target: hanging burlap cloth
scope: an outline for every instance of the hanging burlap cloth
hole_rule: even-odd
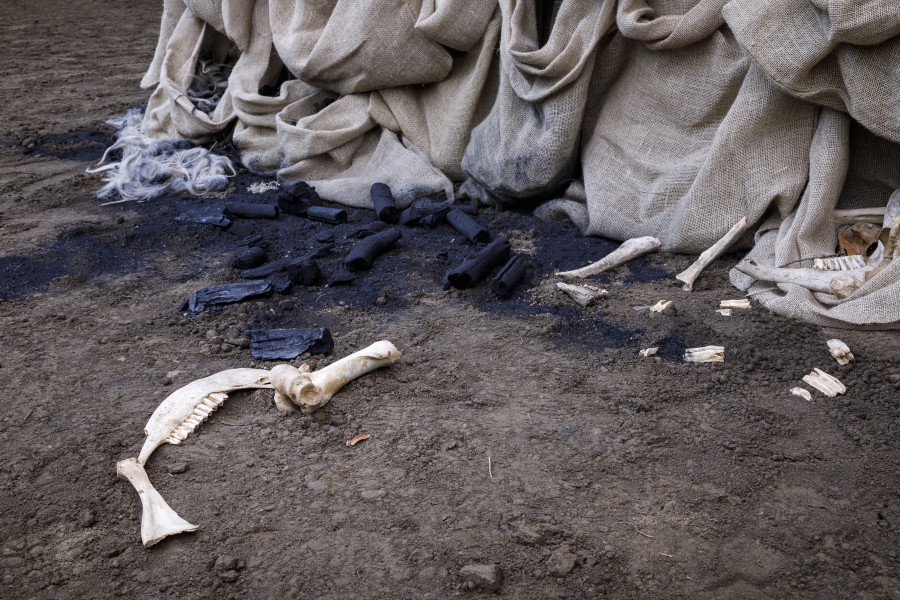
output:
[[[153,136],[188,138],[205,144],[231,136],[251,170],[312,183],[324,198],[354,206],[371,207],[367,189],[378,180],[389,184],[403,206],[417,197],[443,191],[452,197],[453,181],[463,183],[459,193],[491,203],[539,206],[539,217],[568,216],[584,233],[619,239],[647,235],[661,238],[664,250],[696,253],[706,249],[744,215],[755,226],[738,246],[753,247],[749,256],[762,265],[810,266],[805,260],[835,253],[836,236],[832,213],[837,208],[883,206],[900,183],[900,1],[884,0],[556,0],[549,12],[546,0],[165,0],[159,43],[142,85],[153,88],[143,127]],[[843,302],[790,285],[757,284],[735,271],[731,280],[774,311],[830,326],[900,327],[900,265],[891,265]],[[197,108],[187,94],[202,51],[233,66],[224,95],[209,115]]]

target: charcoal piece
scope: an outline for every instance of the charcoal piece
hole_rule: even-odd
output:
[[[401,235],[400,230],[396,228],[392,228],[365,238],[354,246],[345,258],[344,263],[346,267],[349,271],[358,271],[370,269],[376,258],[388,250],[400,239]]]
[[[332,352],[334,344],[330,330],[325,328],[317,329],[284,329],[248,330],[243,333],[251,338],[250,350],[253,357],[260,360],[291,360],[305,352],[312,354],[327,354]]]
[[[277,218],[278,214],[278,206],[270,204],[229,203],[225,205],[223,213],[226,217],[233,218],[239,218],[256,219],[260,218],[271,219]]]
[[[256,268],[265,263],[268,257],[266,250],[258,246],[251,246],[241,251],[237,254],[232,262],[234,268],[243,270]]]
[[[342,209],[317,206],[311,206],[307,211],[307,217],[313,220],[322,222],[333,225],[341,224],[347,222],[347,215],[346,211]]]
[[[270,281],[253,281],[204,287],[193,294],[189,299],[187,309],[191,312],[198,313],[203,311],[208,307],[216,305],[235,303],[253,297],[271,294],[273,287]]]
[[[315,235],[315,240],[319,242],[326,243],[330,243],[334,242],[334,230],[326,230]]]
[[[453,207],[447,204],[447,206],[422,217],[419,222],[422,225],[430,228],[434,228],[443,223],[446,219],[447,215]]]
[[[273,281],[273,287],[274,291],[280,295],[287,295],[293,289],[294,282],[287,278],[283,278],[278,280]]]
[[[291,281],[306,286],[313,285],[321,276],[321,271],[316,261],[310,256],[292,260],[287,264],[285,269]]]
[[[228,231],[238,238],[247,238],[253,234],[253,225],[247,221],[237,221],[232,224]]]
[[[454,208],[449,204],[435,204],[421,203],[409,207],[402,212],[399,220],[400,224],[408,226],[419,223],[431,227],[438,225],[444,221],[448,212]]]
[[[212,225],[225,228],[232,224],[232,221],[221,214],[211,215],[203,215],[181,214],[175,217],[175,220],[186,222]]]
[[[282,212],[296,216],[306,216],[309,207],[320,203],[321,199],[313,187],[302,181],[282,188],[275,195],[278,206]]]
[[[310,256],[314,258],[323,258],[329,255],[335,247],[335,243],[330,243],[320,247],[314,252]]]
[[[504,238],[498,238],[475,255],[447,273],[442,284],[445,290],[450,286],[460,289],[467,289],[472,287],[482,279],[494,268],[507,260],[510,253],[510,243]]]
[[[362,239],[380,232],[388,228],[388,224],[382,221],[374,221],[355,230],[348,235],[348,237],[354,237]]]
[[[326,287],[332,287],[342,285],[349,285],[357,278],[357,274],[352,273],[341,265],[334,270],[329,280],[326,284]]]
[[[400,217],[400,212],[396,205],[394,198],[390,189],[385,183],[374,183],[370,189],[370,193],[376,215],[381,221],[392,224],[396,224]]]
[[[526,262],[521,256],[513,255],[502,269],[500,270],[492,281],[491,286],[494,292],[498,295],[504,297],[508,296],[524,276],[526,267]]]
[[[490,235],[489,231],[463,211],[458,208],[454,208],[446,216],[447,221],[460,233],[473,243],[486,243],[490,241]]]
[[[240,276],[244,279],[262,279],[281,272],[285,270],[286,266],[290,261],[290,259],[281,259],[283,260],[274,261],[256,268],[243,271]]]
[[[261,234],[254,234],[241,238],[238,242],[238,246],[250,246],[259,245],[263,238]]]

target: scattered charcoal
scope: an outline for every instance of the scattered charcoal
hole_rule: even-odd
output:
[[[390,189],[385,183],[374,183],[370,189],[370,193],[376,215],[381,221],[392,224],[396,224],[400,217],[400,212],[396,205],[394,198]]]
[[[301,181],[283,188],[277,192],[276,197],[278,206],[283,213],[298,216],[306,216],[308,209],[312,206],[320,203],[321,199],[313,187]]]
[[[273,289],[272,283],[268,281],[255,281],[251,282],[234,283],[204,287],[192,295],[187,303],[187,310],[196,313],[202,312],[209,306],[234,303],[251,297],[267,295],[271,293]]]
[[[273,287],[274,291],[280,295],[287,295],[293,289],[294,282],[287,278],[283,278],[273,282]]]
[[[317,263],[313,257],[308,256],[288,262],[285,269],[291,281],[305,286],[313,285],[321,276],[321,271]]]
[[[252,246],[242,251],[237,254],[232,263],[233,268],[244,270],[247,269],[252,269],[265,263],[268,257],[266,250],[258,246]]]
[[[253,234],[242,238],[238,241],[238,245],[243,246],[249,246],[258,245],[258,243],[262,241],[263,237],[259,234]]]
[[[322,246],[309,256],[315,258],[323,258],[329,255],[335,247],[335,243],[331,243]]]
[[[330,243],[334,242],[334,232],[331,230],[327,230],[319,233],[314,237],[316,241],[324,243]]]
[[[362,239],[380,232],[388,228],[388,224],[382,221],[374,221],[351,232],[347,237],[354,237]]]
[[[244,279],[262,279],[278,273],[284,270],[291,259],[281,259],[283,260],[274,261],[256,268],[243,271],[240,276]]]
[[[494,292],[499,296],[504,297],[508,296],[523,277],[525,273],[526,265],[525,261],[521,256],[513,255],[502,269],[498,273],[492,281],[491,286]]]
[[[251,338],[251,353],[254,358],[262,360],[291,360],[305,352],[312,354],[327,354],[333,351],[334,343],[330,330],[326,328],[318,329],[284,329],[250,330],[243,332]]]
[[[238,238],[245,238],[253,234],[253,225],[246,221],[237,221],[232,224],[228,231]]]
[[[450,286],[460,289],[467,289],[472,287],[483,278],[494,268],[508,259],[510,251],[510,243],[504,238],[498,238],[475,255],[447,273],[442,284],[445,290]]]
[[[388,250],[400,239],[401,235],[400,230],[396,228],[392,228],[365,238],[354,246],[345,258],[344,263],[346,267],[349,271],[358,271],[370,269],[376,258]]]
[[[335,269],[325,287],[331,287],[341,285],[348,285],[356,279],[357,275],[349,271],[342,265]]]
[[[346,211],[342,209],[317,206],[311,206],[307,211],[308,218],[318,221],[333,225],[343,224],[347,222],[347,215]]]
[[[176,221],[204,224],[208,224],[220,227],[228,227],[233,222],[222,214],[210,215],[201,215],[181,214],[175,217]]]
[[[256,218],[275,219],[278,215],[278,206],[269,204],[230,203],[225,205],[223,213],[226,217],[236,218],[258,219]]]
[[[402,212],[399,220],[400,224],[407,226],[419,223],[431,227],[433,227],[441,223],[445,220],[446,216],[453,208],[451,204],[431,204],[422,203],[412,205]]]
[[[486,243],[490,241],[490,232],[467,214],[457,208],[447,213],[446,220],[459,232],[473,243]]]

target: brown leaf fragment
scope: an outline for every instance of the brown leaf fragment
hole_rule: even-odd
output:
[[[371,435],[365,434],[358,434],[345,443],[349,447],[355,446],[359,442],[369,439]]]

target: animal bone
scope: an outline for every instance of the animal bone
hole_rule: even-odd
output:
[[[751,307],[750,300],[745,298],[746,299],[729,299],[720,301],[720,309],[750,309]]]
[[[309,414],[325,405],[341,388],[351,381],[373,370],[396,363],[403,354],[389,341],[379,341],[362,350],[350,355],[314,372],[310,372],[309,367],[305,364],[299,369],[290,365],[278,365],[271,370],[269,379],[275,390],[275,405],[281,412],[293,411],[296,404],[304,414]]]
[[[843,225],[866,222],[875,224],[882,223],[886,211],[886,207],[873,207],[869,208],[853,209],[834,210],[834,221],[836,225]]]
[[[795,387],[790,390],[793,395],[799,396],[803,398],[808,401],[811,401],[812,399],[810,392],[805,389],[799,387]]]
[[[150,482],[142,464],[135,458],[128,458],[117,463],[117,476],[130,482],[138,493],[142,504],[141,534],[142,542],[145,547],[152,546],[168,536],[188,531],[195,531],[198,527],[181,518],[172,510]]]
[[[748,223],[746,217],[742,217],[725,235],[709,248],[703,252],[693,264],[681,273],[679,273],[675,278],[685,283],[682,287],[685,291],[692,291],[693,284],[701,272],[711,263],[724,253],[748,228]]]
[[[837,339],[831,339],[826,342],[830,353],[837,361],[841,365],[845,365],[854,359],[854,356],[847,345],[847,344]]]
[[[724,347],[720,346],[705,346],[707,347],[689,348],[685,350],[684,359],[687,362],[699,363],[712,362],[724,362]]]
[[[732,309],[728,308],[724,308],[726,309],[719,309],[714,312],[716,312],[723,316],[730,317],[732,314]]]
[[[593,286],[567,284],[562,282],[558,282],[556,287],[569,295],[576,303],[583,307],[587,307],[591,304],[598,298],[607,296],[607,290],[598,288]]]
[[[830,287],[833,294],[839,299],[843,299],[849,296],[863,286],[864,282],[851,275],[840,275],[833,278],[830,283]]]
[[[660,313],[667,309],[668,307],[672,305],[673,301],[659,300],[654,306],[650,307],[649,311]]]
[[[844,394],[847,388],[838,380],[832,376],[817,368],[814,368],[813,372],[801,378],[804,382],[830,397],[834,397],[839,394]]]
[[[763,266],[750,259],[745,259],[736,265],[736,269],[758,280],[779,283],[789,283],[805,287],[813,291],[832,294],[831,282],[840,272],[826,272],[813,269],[796,269],[769,267]]]
[[[850,256],[839,256],[824,258],[818,258],[814,260],[814,268],[824,271],[845,271],[859,269],[866,265],[865,259],[860,255],[854,255]]]
[[[642,357],[648,357],[656,354],[658,350],[658,347],[651,347],[642,350],[638,353]]]
[[[618,248],[599,261],[578,269],[559,273],[559,276],[583,278],[599,273],[626,263],[645,254],[658,250],[662,244],[659,239],[649,236],[628,239]]]

